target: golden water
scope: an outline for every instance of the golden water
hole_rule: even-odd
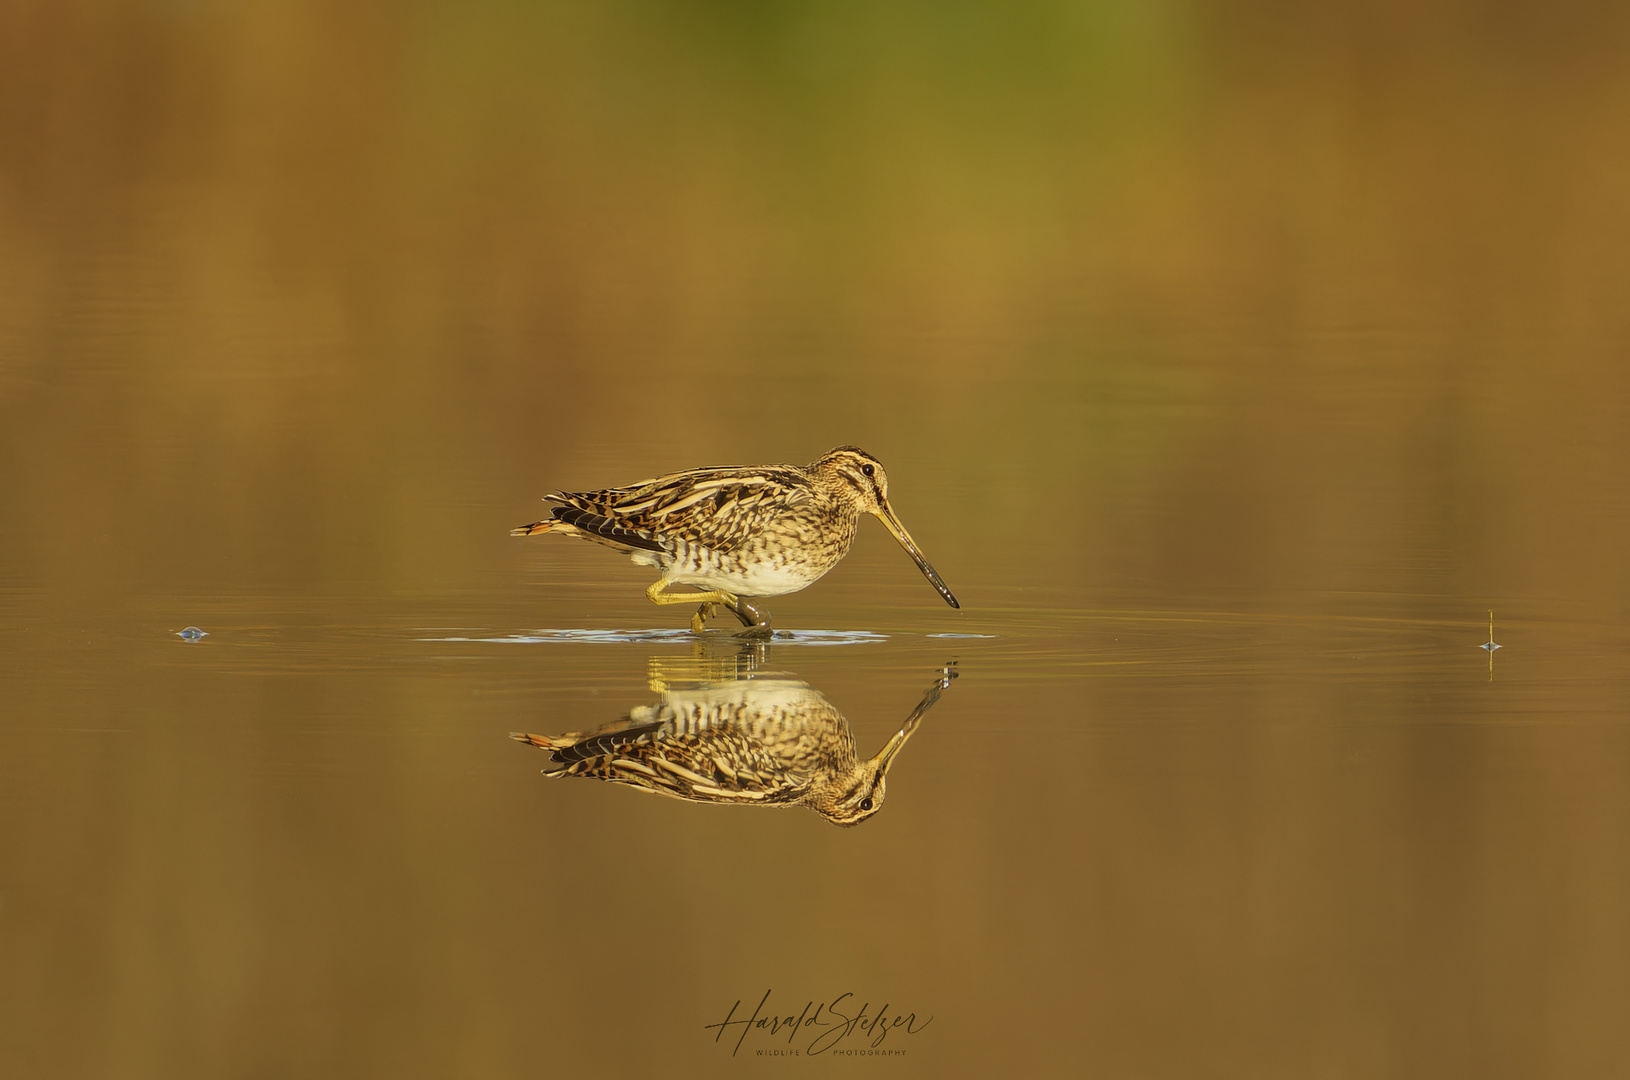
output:
[[[902,7],[252,3],[13,5],[0,24],[0,1074],[49,1077],[717,1075],[799,1049],[788,1069],[878,1068],[900,1076],[1615,1077],[1630,1069],[1630,574],[1630,78],[1620,6],[1468,5],[1113,4]],[[509,538],[550,489],[609,486],[692,465],[806,460],[853,442],[887,463],[895,508],[964,606],[947,609],[882,529],[866,522],[850,559],[810,590],[763,605],[796,639],[771,644],[769,663],[824,694],[874,753],[948,661],[962,672],[898,758],[878,817],[845,831],[807,813],[693,805],[539,772],[546,759],[506,734],[593,729],[657,699],[650,676],[691,657],[684,612],[647,603],[648,572],[590,544]],[[765,1012],[915,1015],[862,1063],[878,1028],[810,1053],[822,1032],[720,1028],[771,992]]]

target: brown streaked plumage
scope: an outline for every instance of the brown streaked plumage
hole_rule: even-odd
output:
[[[716,606],[724,605],[754,634],[768,634],[768,619],[742,597],[776,596],[801,590],[825,574],[849,552],[860,514],[875,514],[917,563],[919,569],[952,608],[961,606],[919,550],[887,502],[887,479],[880,461],[854,446],[836,448],[807,466],[707,467],[663,476],[625,487],[577,493],[555,492],[545,498],[558,503],[551,518],[512,530],[519,537],[548,531],[587,539],[629,554],[635,562],[659,568],[662,576],[646,592],[656,604],[700,603],[691,627],[699,633]],[[668,592],[673,584],[693,585],[699,592]]]
[[[700,684],[696,689],[666,690],[659,704],[635,708],[615,730],[548,736],[512,732],[511,738],[551,751],[552,767],[542,771],[546,777],[579,776],[611,782],[686,801],[761,806],[806,806],[835,825],[853,826],[875,814],[884,802],[889,765],[958,672],[948,664],[897,732],[873,758],[858,759],[849,723],[820,693],[797,679],[759,675]]]

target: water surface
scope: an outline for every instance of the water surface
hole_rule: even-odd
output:
[[[1567,24],[1519,6],[1475,25],[1453,5],[1290,18],[1274,4],[1128,6],[1117,15],[846,12],[820,18],[623,5],[607,16],[483,5],[391,11],[251,3],[0,17],[0,135],[0,791],[0,1073],[68,1077],[715,1075],[730,1069],[852,1066],[908,1075],[1583,1077],[1623,1075],[1630,985],[1629,403],[1623,21],[1607,4]],[[591,544],[508,537],[552,488],[600,488],[699,464],[804,461],[848,442],[887,462],[893,505],[964,606],[947,609],[881,527],[866,521],[847,561],[805,592],[764,602],[779,631],[760,661],[840,712],[863,754],[885,744],[948,663],[960,673],[900,752],[876,817],[842,830],[803,810],[702,805],[540,772],[547,757],[507,737],[610,726],[731,652],[725,623],[698,644],[684,612],[647,603],[648,572]],[[862,1059],[877,1030],[719,1028],[757,1006],[913,1018]]]

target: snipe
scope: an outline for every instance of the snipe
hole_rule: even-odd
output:
[[[807,466],[709,467],[671,474],[624,487],[577,493],[557,492],[545,498],[556,503],[551,518],[511,530],[518,537],[550,531],[594,541],[629,554],[636,563],[658,568],[662,575],[646,592],[657,605],[699,603],[691,628],[701,633],[707,618],[721,605],[737,616],[750,635],[768,635],[769,619],[744,598],[782,595],[802,590],[832,569],[849,552],[860,515],[870,513],[879,518],[950,607],[961,606],[910,537],[888,502],[888,481],[880,461],[854,446],[836,448]],[[698,592],[668,590],[677,584],[693,586]]]
[[[883,807],[889,766],[958,672],[947,664],[894,736],[871,758],[859,759],[848,722],[824,696],[800,680],[763,673],[701,683],[686,689],[664,688],[661,703],[633,709],[620,726],[607,730],[551,736],[513,732],[511,738],[551,751],[546,777],[579,776],[616,783],[686,801],[761,806],[804,805],[832,823],[849,827],[869,818]]]

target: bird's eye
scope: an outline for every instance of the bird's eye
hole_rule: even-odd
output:
[[[862,800],[858,807],[862,811],[868,811],[872,809],[873,805],[873,800],[869,797]]]
[[[863,464],[862,468],[863,474],[867,477],[872,477],[875,471],[874,466],[870,464]]]

